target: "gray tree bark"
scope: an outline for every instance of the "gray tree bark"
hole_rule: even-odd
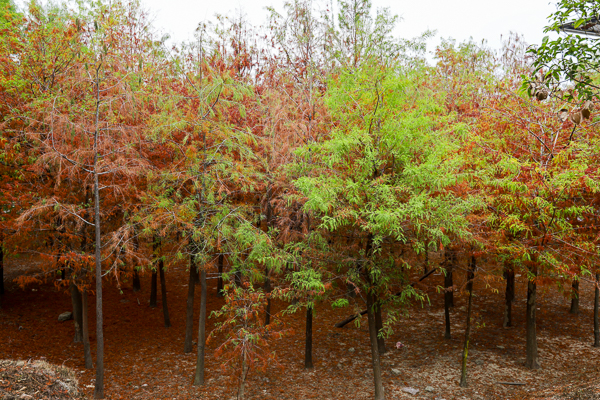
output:
[[[534,280],[528,280],[526,320],[526,359],[525,366],[530,369],[539,369],[540,367],[538,356],[536,329],[536,282]],[[537,277],[537,267],[532,271],[534,275],[534,279]]]
[[[467,362],[469,343],[470,339],[471,325],[472,301],[473,293],[473,281],[475,276],[476,264],[476,260],[474,256],[472,256],[467,277],[468,281],[467,285],[468,297],[468,302],[466,323],[465,336],[462,359],[461,378],[460,383],[460,387],[467,387]]]
[[[198,346],[196,369],[193,385],[197,386],[204,385],[205,356],[206,334],[206,315],[207,293],[206,274],[206,270],[203,268],[200,274],[201,294],[201,299],[199,323]]]

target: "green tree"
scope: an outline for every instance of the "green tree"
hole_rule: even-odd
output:
[[[466,215],[478,204],[476,200],[464,201],[448,190],[459,181],[458,160],[450,155],[455,145],[449,138],[449,131],[465,129],[444,112],[434,94],[423,85],[424,73],[404,70],[395,65],[385,66],[371,59],[356,69],[345,70],[329,84],[326,101],[336,122],[328,140],[307,145],[298,152],[304,161],[298,165],[306,174],[295,181],[298,188],[306,197],[305,209],[320,217],[320,228],[333,233],[351,229],[359,236],[362,249],[354,254],[355,260],[349,279],[366,294],[376,399],[384,399],[379,358],[378,336],[386,333],[376,327],[376,311],[388,300],[404,300],[418,293],[410,286],[405,286],[402,296],[391,296],[389,287],[401,281],[404,271],[394,261],[389,249],[396,244],[411,242],[415,248],[423,250],[425,244],[421,238],[428,238],[428,242],[440,246],[449,245],[449,235],[468,237]]]
[[[600,35],[600,24],[599,17],[600,5],[599,1],[577,0],[561,0],[557,5],[557,11],[549,15],[549,24],[544,29],[545,33],[553,32],[558,34],[567,31],[566,35],[550,40],[549,36],[544,37],[541,45],[530,49],[529,53],[534,56],[533,69],[529,77],[525,76],[525,83],[528,87],[531,94],[536,94],[539,100],[547,97],[550,92],[557,92],[562,95],[560,84],[565,82],[574,85],[575,94],[579,99],[590,100],[597,96],[600,86],[597,82],[597,75],[600,68],[600,60],[597,55],[600,51],[600,42],[597,37],[590,37]],[[574,100],[573,91],[566,94],[567,100]]]

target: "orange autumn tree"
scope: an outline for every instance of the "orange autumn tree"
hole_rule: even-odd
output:
[[[96,399],[104,396],[104,355],[102,304],[102,280],[108,274],[118,275],[118,263],[114,262],[123,242],[122,228],[127,210],[135,201],[134,185],[148,163],[139,153],[145,142],[143,132],[147,116],[143,111],[143,102],[148,100],[147,90],[158,72],[152,65],[156,51],[154,39],[138,3],[105,3],[62,4],[46,10],[35,4],[31,5],[26,16],[23,41],[11,49],[20,62],[15,68],[14,82],[32,91],[29,103],[11,113],[25,121],[22,134],[36,145],[37,153],[35,167],[39,180],[45,183],[38,194],[38,201],[19,218],[22,225],[49,226],[59,233],[51,237],[58,264],[68,266],[68,278],[82,287],[89,286],[91,275],[95,273],[96,313],[97,328]],[[93,244],[86,246],[88,230],[93,232]]]
[[[491,211],[488,222],[495,235],[497,252],[526,274],[528,281],[527,300],[526,366],[533,369],[540,368],[537,350],[536,325],[536,309],[537,285],[562,283],[589,272],[596,261],[595,243],[587,233],[591,220],[587,217],[594,214],[594,208],[580,200],[583,193],[596,193],[594,149],[599,139],[597,129],[584,124],[574,127],[572,122],[561,120],[556,114],[557,102],[552,99],[542,102],[528,99],[517,93],[518,87],[506,80],[501,82],[478,122],[477,143],[479,149],[476,154],[484,161],[482,182],[485,186],[486,200]],[[579,134],[574,136],[575,127]]]
[[[33,195],[29,165],[34,160],[32,142],[23,139],[20,132],[24,121],[13,117],[12,110],[21,108],[28,101],[29,93],[20,92],[20,85],[14,81],[15,66],[10,57],[13,46],[19,46],[21,41],[19,33],[23,17],[15,11],[15,7],[11,1],[2,1],[0,5],[0,29],[2,33],[0,41],[0,113],[1,117],[0,122],[0,308],[2,304],[2,297],[5,291],[4,282],[4,269],[5,259],[10,251],[18,251],[21,240],[32,240],[31,236],[23,232],[17,235],[14,229],[14,223],[20,212],[30,204]]]

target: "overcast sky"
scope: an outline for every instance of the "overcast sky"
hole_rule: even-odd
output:
[[[491,47],[498,49],[501,45],[501,34],[505,38],[511,31],[522,34],[528,44],[539,44],[544,35],[543,28],[546,24],[547,18],[555,9],[556,0],[503,0],[497,1],[477,0],[371,0],[374,8],[390,7],[392,13],[402,17],[396,32],[397,37],[408,38],[415,37],[427,29],[437,30],[437,38],[429,44],[431,48],[438,43],[440,37],[464,41],[470,37],[479,42],[485,38]],[[217,13],[228,15],[235,15],[235,9],[241,9],[247,16],[249,21],[254,25],[264,24],[267,14],[265,7],[272,6],[279,10],[283,9],[283,0],[142,0],[142,4],[154,15],[154,23],[156,27],[170,34],[176,42],[191,39],[194,30],[200,21],[209,20]]]

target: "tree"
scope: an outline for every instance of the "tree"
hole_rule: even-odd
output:
[[[449,235],[467,236],[465,215],[476,205],[475,201],[465,201],[454,196],[449,189],[458,179],[455,161],[449,155],[453,145],[443,128],[450,130],[461,128],[453,125],[452,117],[444,116],[432,93],[418,85],[422,76],[417,72],[402,69],[394,64],[384,66],[373,59],[356,68],[345,70],[329,84],[326,101],[335,120],[335,126],[328,140],[307,145],[299,151],[305,174],[294,182],[307,199],[304,207],[321,218],[318,227],[332,233],[347,229],[354,231],[362,248],[355,247],[353,266],[349,271],[351,280],[366,293],[376,399],[384,398],[379,361],[378,336],[386,333],[376,327],[376,311],[384,302],[379,299],[388,295],[389,287],[403,276],[401,267],[383,256],[392,254],[391,245],[412,241],[418,249],[425,246],[419,239],[425,237],[440,246],[449,244]],[[409,284],[400,297],[390,296],[386,301],[418,295]]]
[[[276,323],[265,326],[262,322],[262,316],[266,302],[265,294],[261,291],[257,291],[249,284],[245,284],[243,288],[233,284],[226,286],[225,305],[219,310],[213,312],[211,316],[224,318],[223,322],[217,323],[215,331],[211,335],[221,332],[226,332],[226,340],[216,349],[216,355],[223,360],[222,368],[239,371],[239,378],[237,398],[244,399],[245,391],[245,382],[251,369],[259,371],[264,370],[271,364],[275,362],[275,353],[268,351],[268,340],[272,338],[281,338],[284,333],[283,331],[278,332],[274,330]]]
[[[342,67],[356,68],[364,62],[376,58],[385,63],[400,57],[405,53],[401,41],[393,37],[392,33],[399,18],[395,15],[391,15],[389,8],[383,8],[377,11],[376,17],[372,16],[372,0],[338,0],[337,4],[339,8],[337,19],[332,15],[324,14],[324,21],[329,32],[326,37],[329,54],[328,58]]]
[[[588,191],[594,194],[597,190],[589,175],[589,163],[593,158],[590,145],[596,141],[594,132],[583,130],[581,141],[576,143],[571,140],[572,129],[568,122],[560,121],[555,115],[555,103],[535,103],[510,90],[510,87],[499,89],[489,110],[480,117],[477,138],[481,160],[485,159],[488,166],[482,175],[491,212],[488,222],[496,234],[494,247],[514,266],[523,270],[528,279],[526,367],[534,369],[539,368],[536,334],[536,307],[537,287],[539,283],[559,282],[584,273],[590,269],[590,255],[595,253],[593,242],[587,238],[588,215],[594,210],[580,199],[580,193]]]
[[[198,349],[194,385],[204,385],[204,363],[206,344],[207,275],[222,254],[226,254],[233,273],[239,277],[246,276],[252,283],[263,273],[257,274],[254,257],[258,248],[264,259],[260,262],[268,266],[271,252],[268,237],[254,224],[255,218],[252,202],[261,183],[260,162],[256,156],[256,141],[251,128],[252,116],[247,114],[247,106],[256,101],[250,84],[243,76],[248,65],[244,62],[246,55],[237,41],[230,46],[208,36],[207,25],[199,25],[196,41],[185,45],[172,58],[166,79],[162,81],[161,90],[167,98],[154,118],[153,129],[148,133],[156,146],[162,146],[164,150],[160,173],[148,177],[149,185],[144,197],[144,209],[139,218],[147,233],[180,238],[174,247],[174,257],[190,259],[190,271],[184,351],[191,351],[192,327],[195,275],[198,270],[202,290],[200,302],[200,316],[198,328]],[[250,237],[239,242],[240,235]]]
[[[13,71],[5,60],[2,64],[0,106],[0,112],[3,116],[0,131],[0,208],[2,214],[0,221],[0,296],[5,294],[4,277],[4,261],[8,251],[5,247],[7,231],[19,212],[18,203],[24,203],[23,207],[27,207],[30,197],[23,181],[28,182],[24,178],[27,174],[26,164],[31,160],[27,157],[23,157],[26,148],[17,133],[20,123],[10,118],[10,110],[22,103],[18,92],[11,88],[10,76]],[[0,4],[0,28],[2,32],[2,40],[0,40],[0,51],[4,59],[10,55],[11,42],[18,41],[18,31],[20,23],[19,19],[20,15],[16,11],[12,1],[2,0]],[[0,309],[3,304],[0,297]]]
[[[576,97],[583,100],[590,100],[596,96],[600,87],[596,82],[596,78],[600,65],[596,55],[600,48],[600,43],[586,34],[588,32],[593,35],[597,35],[600,30],[598,24],[599,6],[597,2],[584,0],[560,0],[557,5],[557,11],[549,16],[549,24],[544,29],[545,33],[553,32],[559,34],[567,29],[570,34],[550,40],[549,36],[544,37],[541,45],[530,49],[529,53],[534,57],[533,68],[530,74],[526,75],[524,84],[528,86],[529,91],[540,99],[546,98],[550,94],[557,94],[560,98],[564,95],[569,102]],[[572,83],[574,90],[563,94],[561,83]],[[578,33],[572,35],[573,30]]]
[[[22,43],[13,43],[14,65],[13,85],[31,92],[26,107],[11,110],[14,116],[26,121],[23,131],[28,139],[34,142],[38,150],[35,166],[40,179],[53,183],[39,194],[37,203],[21,215],[21,221],[43,221],[53,211],[65,245],[86,241],[78,234],[88,226],[94,229],[93,255],[61,249],[57,260],[70,266],[74,278],[95,270],[96,290],[97,351],[95,397],[104,398],[104,356],[102,297],[102,278],[111,272],[118,276],[118,255],[123,239],[124,214],[127,209],[122,199],[132,192],[130,184],[141,172],[146,163],[139,153],[145,115],[140,113],[143,84],[156,70],[143,63],[153,61],[154,42],[146,20],[137,3],[78,3],[74,12],[65,4],[45,10],[33,3],[29,7]],[[63,194],[73,183],[84,190]],[[115,212],[118,203],[120,212]]]

